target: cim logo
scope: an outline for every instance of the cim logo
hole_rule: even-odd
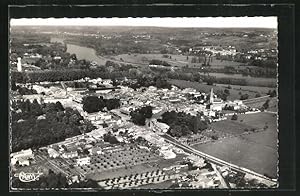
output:
[[[37,173],[26,173],[22,171],[23,172],[18,173],[20,174],[15,174],[15,177],[18,177],[21,182],[30,182],[39,180],[39,177],[43,174],[39,172]]]

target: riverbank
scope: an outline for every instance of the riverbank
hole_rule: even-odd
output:
[[[172,66],[182,67],[187,65],[189,62],[191,57],[187,57],[183,55],[168,55],[172,58],[166,58],[161,54],[126,54],[106,56],[100,56],[94,48],[84,46],[79,44],[75,41],[62,39],[63,38],[51,38],[51,42],[58,42],[67,44],[67,52],[71,54],[76,54],[78,60],[84,59],[91,62],[95,62],[99,65],[105,65],[109,61],[119,64],[128,64],[132,65],[136,67],[147,67],[150,61],[154,59],[165,61],[172,64]],[[257,77],[245,76],[241,74],[230,74],[214,72],[207,73],[207,74],[198,72],[200,75],[207,76],[211,76],[216,78],[219,84],[234,84],[239,85],[243,83],[242,85],[246,86],[274,88],[277,86],[277,79],[273,78]],[[199,63],[194,65],[200,67],[202,63]],[[240,91],[245,88],[240,87]],[[228,80],[233,80],[229,83]],[[257,91],[256,92],[261,94],[261,92]]]

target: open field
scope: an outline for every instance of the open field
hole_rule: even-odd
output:
[[[242,63],[233,61],[223,60],[219,60],[214,57],[212,58],[212,62],[210,62],[211,69],[212,68],[224,68],[226,66],[238,66],[243,65],[246,63]]]
[[[268,130],[260,132],[253,133],[251,134],[243,135],[240,137],[246,140],[248,140],[251,142],[255,142],[259,144],[264,144],[264,146],[272,148],[277,150],[278,138],[278,133],[276,128],[276,130],[272,129],[268,129]]]
[[[215,122],[212,123],[211,126],[214,130],[234,135],[238,135],[244,133],[246,129],[250,130],[253,128],[257,130],[263,129],[267,124],[268,128],[268,129],[275,130],[277,129],[277,118],[275,114],[264,112],[259,112],[261,113],[245,114],[238,114],[238,120],[231,120],[230,117],[226,120]]]
[[[186,64],[190,64],[190,62],[188,61],[186,56],[182,55],[174,55],[168,54],[166,55],[171,55],[171,59],[169,58],[165,58],[164,59],[163,54],[121,54],[122,55],[113,56],[109,57],[117,60],[123,59],[126,62],[134,63],[138,63],[144,65],[149,65],[149,62],[154,59],[165,61],[172,65],[172,66],[176,66],[181,67],[186,66]],[[200,63],[196,63],[194,64],[199,66],[202,64]],[[188,58],[190,59],[193,57],[191,56]]]
[[[278,102],[277,97],[272,99],[271,99],[269,103],[269,108],[266,110],[273,112],[278,112]]]
[[[193,88],[201,92],[209,93],[211,89],[212,88],[213,88],[215,92],[219,90],[225,91],[223,90],[229,85],[218,85],[220,84],[214,85],[209,85],[197,82],[193,82],[182,80],[176,80],[170,79],[169,82],[174,85],[178,86],[182,88]],[[250,91],[246,91],[247,88],[249,88],[249,86],[240,86],[241,89],[244,89],[244,91],[242,90],[233,89],[229,89],[230,93],[229,97],[228,95],[228,100],[233,100],[240,99],[240,92],[243,94],[247,94],[249,95],[249,99],[254,98],[257,93],[258,92]],[[261,93],[261,97],[262,96],[266,95],[267,92],[264,93],[266,94]],[[255,89],[255,87],[252,88]],[[260,92],[262,91],[260,90],[259,90]]]
[[[267,97],[265,98],[264,98],[256,100],[248,101],[250,102],[245,101],[245,105],[250,106],[248,107],[258,108],[262,107],[264,103],[268,100],[270,100],[269,103],[269,108],[266,110],[274,112],[278,112],[278,101],[277,97],[269,98],[271,97]]]
[[[105,58],[110,58],[114,60],[121,60],[121,58],[124,62],[131,63],[135,63],[144,65],[148,65],[151,60],[155,59],[165,61],[174,66],[182,67],[187,65],[188,63],[189,67],[200,67],[202,67],[201,66],[203,62],[199,63],[192,63],[191,61],[194,56],[179,55],[173,54],[165,54],[171,56],[171,60],[170,58],[163,57],[163,54],[119,54],[121,55],[107,57]],[[213,58],[213,61],[210,63],[212,68],[223,68],[226,66],[236,66],[243,65],[243,63],[241,63],[230,61],[223,60],[223,61]]]
[[[270,140],[268,137],[260,140],[255,140],[258,138],[262,138],[262,136],[266,136],[264,132],[259,132],[253,136],[252,140],[245,138],[239,137],[227,138],[211,143],[196,145],[192,146],[198,150],[226,161],[237,165],[257,172],[262,174],[266,174],[273,177],[276,177],[277,169],[277,162],[278,158],[277,153],[277,148],[271,148],[270,145],[264,144]]]
[[[258,128],[264,127],[267,122],[268,128],[267,130],[239,136],[235,137],[226,138],[209,143],[192,145],[192,147],[198,150],[226,161],[235,164],[239,166],[244,167],[262,174],[266,174],[275,178],[277,174],[277,162],[278,158],[277,151],[277,137],[278,135],[276,125],[276,117],[274,114],[266,113],[258,113],[256,114],[247,114],[239,115],[238,121],[243,119],[243,124],[250,126],[254,126]]]
[[[260,93],[262,97],[263,96],[266,96],[269,91],[270,90],[274,90],[275,88],[266,87],[258,86],[248,86],[234,85],[230,85],[231,87],[230,91],[231,90],[237,90],[242,92],[243,93],[252,93],[250,92],[256,93]],[[229,86],[226,84],[216,84],[216,86],[225,87],[225,88]]]
[[[270,130],[276,130],[277,128],[277,116],[274,114],[269,113],[265,112],[259,112],[261,113],[247,114],[239,114],[238,117],[238,121],[243,120],[243,124],[250,126],[253,126],[259,129],[262,129],[267,124]]]
[[[245,79],[247,85],[252,86],[270,87],[274,87],[273,88],[277,86],[277,79],[275,78],[268,78],[258,77],[244,76],[241,74],[234,74],[216,73],[209,73],[210,76],[214,76],[217,78],[226,78],[241,79]]]
[[[250,125],[247,125],[239,121],[239,118],[237,121],[233,120],[230,120],[230,116],[229,119],[223,121],[213,122],[211,125],[212,129],[216,130],[217,131],[222,132],[233,135],[238,135],[244,133],[246,128],[247,129],[249,130],[254,127]]]

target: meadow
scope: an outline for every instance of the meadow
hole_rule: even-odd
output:
[[[226,120],[215,122],[214,121],[211,125],[211,128],[216,131],[221,132],[227,133],[233,135],[237,135],[241,134],[245,132],[245,129],[250,130],[255,127],[248,125],[247,125],[239,121],[240,120],[235,121],[230,119],[232,117],[228,116],[230,117]]]
[[[276,115],[269,113],[261,112],[263,113],[249,114],[242,114],[238,115],[238,119],[236,122],[228,120],[228,122],[224,121],[225,125],[221,123],[222,124],[215,124],[219,131],[230,132],[234,133],[243,131],[240,129],[235,129],[236,125],[242,121],[241,126],[250,127],[254,127],[258,129],[263,128],[267,123],[268,127],[266,130],[247,134],[240,135],[236,137],[230,137],[217,140],[218,141],[202,144],[198,144],[192,145],[193,148],[231,163],[235,164],[239,166],[244,167],[257,172],[261,174],[266,174],[275,178],[277,174],[277,163],[278,159],[277,150],[277,137],[278,139],[277,125],[276,121],[277,119]],[[233,130],[227,130],[231,126]],[[229,125],[231,121],[233,125]]]
[[[262,96],[266,96],[268,91],[271,89],[275,89],[273,88],[261,87],[251,86],[247,86],[229,85],[231,86],[235,86],[231,88],[233,89],[228,89],[230,91],[230,95],[226,98],[229,100],[235,100],[240,99],[241,95],[239,94],[248,94],[250,99],[255,97],[258,92]],[[219,91],[224,91],[229,86],[227,85],[223,85],[219,84],[213,85],[208,85],[203,83],[186,81],[184,80],[178,80],[170,79],[169,82],[173,85],[175,85],[181,88],[193,88],[201,92],[209,93],[211,90],[211,88],[213,88],[215,92],[221,90]]]
[[[260,93],[262,97],[263,96],[266,95],[269,91],[270,89],[271,91],[275,89],[275,88],[259,86],[248,86],[234,85],[230,85],[231,89],[229,90],[238,90],[242,92],[243,93],[252,93],[250,92],[256,93]],[[229,86],[226,84],[216,84],[216,86],[218,86],[226,88]]]
[[[183,67],[187,65],[190,67],[201,67],[203,62],[197,63],[192,63],[192,58],[195,56],[190,55],[170,54],[165,54],[172,57],[170,58],[163,57],[164,54],[139,54],[133,53],[135,54],[122,54],[114,56],[106,56],[106,58],[111,58],[109,59],[121,61],[121,58],[124,62],[131,63],[145,65],[149,65],[149,62],[154,59],[165,61],[172,65],[172,66]],[[226,66],[235,66],[244,65],[244,63],[240,63],[232,61],[228,61],[224,60],[223,61],[219,60],[217,60],[214,56],[212,62],[210,62],[211,67],[214,68],[223,68]]]

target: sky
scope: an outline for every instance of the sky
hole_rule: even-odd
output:
[[[42,25],[71,26],[145,26],[168,27],[198,27],[221,28],[273,28],[277,29],[277,17],[199,17],[187,18],[183,17],[179,18],[161,18],[155,17],[157,18],[50,18],[44,19],[40,18],[36,18],[28,19],[30,18],[13,19],[12,18],[10,22],[11,26],[24,25],[33,25],[37,26]]]

